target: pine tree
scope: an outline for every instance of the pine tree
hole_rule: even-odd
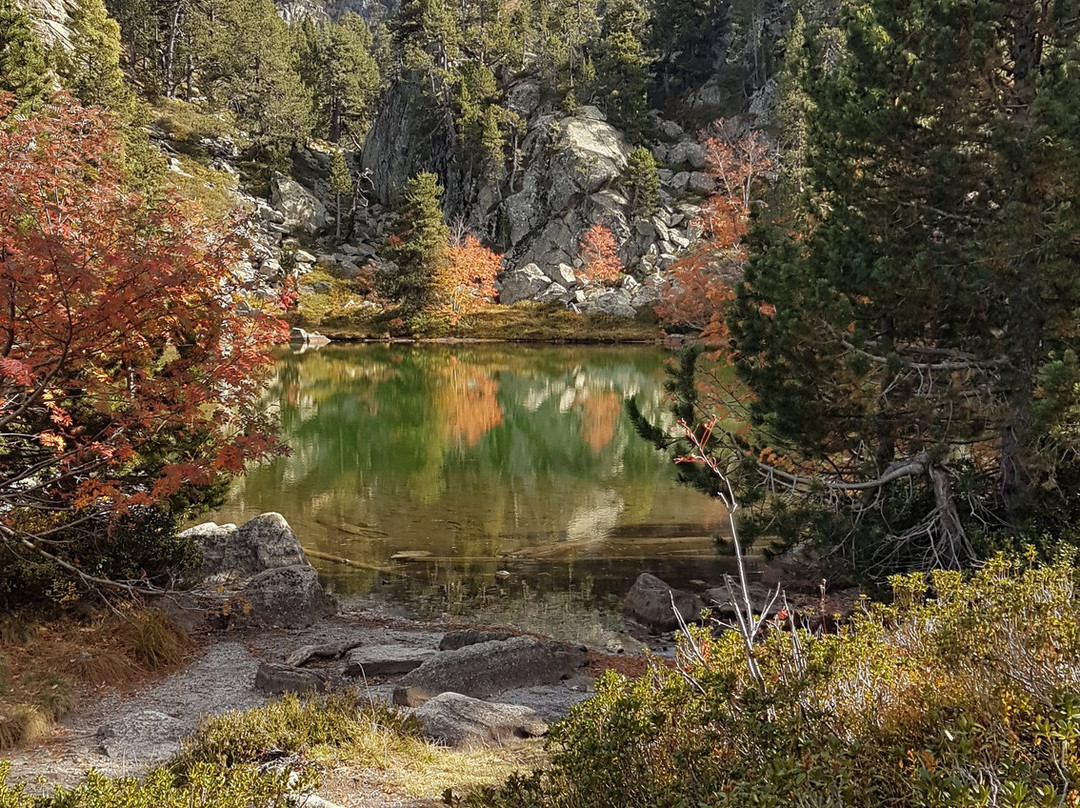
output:
[[[393,272],[381,272],[378,277],[379,294],[399,304],[399,314],[406,319],[413,318],[432,303],[433,283],[436,274],[444,269],[448,259],[449,228],[446,223],[438,200],[444,191],[434,173],[422,172],[409,181],[397,212],[397,217],[383,254],[397,266]]]
[[[335,196],[335,236],[339,241],[341,238],[341,231],[343,204],[343,195],[351,197],[353,189],[352,177],[343,152],[339,149],[333,153],[330,166],[329,187],[331,191]]]
[[[634,0],[620,0],[610,7],[604,19],[596,64],[597,102],[606,113],[611,121],[633,141],[643,140],[649,131],[648,109],[648,94],[652,61],[643,44],[648,16],[644,8]]]
[[[623,177],[623,185],[626,190],[631,209],[638,216],[648,216],[655,212],[659,201],[659,187],[658,164],[651,150],[640,145],[631,151]]]
[[[13,0],[0,0],[0,91],[14,93],[16,105],[14,110],[15,114],[28,114],[51,94],[55,78],[40,38],[34,28],[29,14]]]
[[[971,561],[976,545],[998,526],[1012,532],[1077,517],[1069,488],[1075,478],[1078,362],[1074,313],[1080,306],[1080,212],[1075,204],[1080,174],[1080,122],[1074,100],[1080,95],[1080,4],[1073,0],[1052,7],[1019,0],[990,5],[947,0],[896,6],[881,0],[860,0],[848,8],[844,51],[833,69],[819,69],[808,83],[806,174],[800,214],[779,225],[763,216],[750,236],[752,258],[730,322],[741,376],[754,394],[755,451],[768,448],[786,459],[771,478],[806,496],[810,509],[787,510],[790,538],[823,532],[877,572],[909,566],[959,566]]]
[[[61,51],[58,60],[58,71],[64,84],[83,105],[102,107],[118,113],[123,117],[131,114],[134,103],[134,95],[126,83],[120,65],[122,53],[119,24],[109,17],[102,0],[78,0],[71,14],[72,46],[71,51]]]

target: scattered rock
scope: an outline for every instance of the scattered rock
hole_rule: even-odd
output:
[[[312,291],[317,294],[323,294],[331,292],[333,288],[329,282],[325,281],[319,281],[312,285]]]
[[[474,629],[469,628],[448,632],[439,643],[439,651],[454,650],[483,642],[507,640],[515,635],[508,631]]]
[[[419,667],[402,677],[399,688],[408,691],[400,698],[420,699],[451,691],[479,698],[484,698],[505,690],[555,682],[571,674],[586,662],[585,652],[580,648],[551,641],[541,641],[533,637],[515,637],[502,641],[488,641],[441,653],[425,662]],[[400,705],[399,694],[395,690],[394,701]]]
[[[308,564],[269,569],[251,578],[241,591],[241,596],[250,606],[250,610],[237,616],[241,621],[255,625],[297,628],[309,626],[335,610],[334,600],[326,594],[318,580],[317,572]]]
[[[257,671],[254,684],[256,689],[271,695],[278,695],[288,692],[300,694],[325,691],[328,687],[327,676],[319,671],[303,669],[276,663],[261,662]]]
[[[678,627],[679,621],[675,614],[676,610],[685,622],[692,623],[699,620],[701,611],[705,608],[704,602],[697,596],[674,588],[650,573],[641,573],[624,599],[622,608],[625,615],[649,629],[659,632],[669,631]]]
[[[97,732],[103,750],[108,757],[124,761],[130,764],[146,764],[166,760],[179,750],[184,732],[183,724],[177,719],[159,711],[145,710],[128,715],[104,725]]]
[[[347,676],[383,677],[405,674],[417,668],[437,653],[432,649],[400,645],[373,645],[354,650],[349,656],[346,672]]]
[[[302,264],[314,264],[316,260],[315,256],[305,250],[299,249],[294,252],[293,256],[297,263]]]
[[[452,746],[501,746],[514,739],[536,737],[546,734],[548,726],[535,711],[523,706],[487,702],[456,693],[446,692],[432,698],[412,713],[421,723],[424,735],[432,740]]]

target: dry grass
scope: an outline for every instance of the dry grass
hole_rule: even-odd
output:
[[[36,621],[24,614],[8,614],[3,619],[0,634],[0,751],[18,746],[29,746],[46,736],[54,723],[70,710],[78,700],[102,686],[124,687],[181,664],[191,650],[191,641],[184,632],[155,610],[131,610],[119,615],[110,612],[87,617],[66,615],[47,621]]]
[[[511,306],[493,305],[465,318],[454,327],[436,321],[419,337],[430,338],[537,342],[573,342],[596,343],[625,342],[654,342],[660,338],[659,322],[651,312],[643,312],[634,318],[578,314],[562,307],[532,302],[523,302]],[[371,309],[345,306],[350,299],[357,303],[364,298],[345,281],[336,281],[322,274],[313,273],[305,277],[305,284],[327,279],[334,287],[329,293],[304,295],[297,311],[289,317],[291,324],[318,331],[332,338],[351,340],[383,339],[389,336],[390,315]]]

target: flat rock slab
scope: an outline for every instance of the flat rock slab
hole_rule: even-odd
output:
[[[372,677],[397,676],[412,671],[434,656],[436,652],[431,649],[400,645],[373,645],[355,649],[349,655],[345,674],[353,677],[363,676]]]
[[[326,675],[318,671],[301,669],[281,664],[264,662],[259,665],[255,679],[255,688],[267,694],[278,695],[288,692],[300,694],[325,691],[328,687]]]
[[[424,735],[431,740],[451,746],[501,746],[515,739],[542,736],[548,731],[548,726],[534,710],[524,706],[486,702],[457,693],[447,692],[434,697],[412,713],[421,723]]]
[[[533,637],[523,636],[500,641],[489,641],[438,654],[401,678],[394,696],[395,703],[413,706],[431,697],[448,691],[483,699],[506,690],[556,682],[573,674],[587,662],[584,649],[550,641],[541,641]]]
[[[467,646],[494,640],[500,641],[509,639],[515,635],[508,631],[474,629],[470,628],[448,632],[439,643],[439,651],[454,650]]]
[[[102,725],[97,732],[103,750],[108,757],[131,765],[156,763],[168,759],[180,749],[185,728],[179,720],[159,711],[143,710]]]

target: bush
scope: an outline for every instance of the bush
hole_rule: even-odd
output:
[[[262,762],[271,758],[306,752],[315,747],[342,747],[359,742],[376,732],[387,731],[397,735],[417,737],[411,723],[387,708],[376,706],[362,699],[355,690],[345,690],[340,693],[302,699],[293,694],[286,694],[281,700],[245,711],[236,711],[206,720],[186,742],[174,765],[174,770],[183,771],[203,762],[228,766]]]
[[[142,782],[135,778],[110,778],[91,770],[83,782],[70,789],[58,789],[47,796],[37,797],[27,794],[25,785],[8,785],[6,781],[10,768],[10,762],[0,762],[0,805],[4,808],[73,808],[87,806],[95,808],[225,808],[270,808],[297,804],[293,795],[311,785],[304,777],[290,784],[290,773],[262,773],[253,767],[224,768],[202,764],[182,778],[164,770],[151,771]]]
[[[1067,560],[1037,569],[999,556],[970,578],[947,572],[894,578],[894,603],[868,606],[839,635],[816,637],[805,631],[787,632],[774,622],[754,653],[765,679],[759,683],[749,676],[741,640],[733,631],[714,639],[699,630],[679,647],[677,670],[657,666],[635,682],[611,673],[598,682],[596,697],[578,707],[550,736],[551,769],[471,796],[468,804],[500,806],[746,806],[841,805],[898,806],[1074,805],[1080,797],[1080,631],[1075,567]]]

